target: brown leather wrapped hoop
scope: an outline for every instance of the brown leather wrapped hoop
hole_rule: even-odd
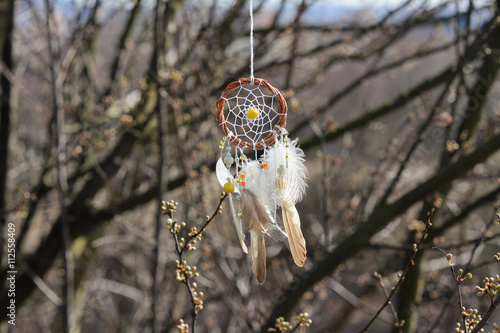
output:
[[[217,117],[217,121],[225,136],[229,136],[231,132],[227,126],[226,120],[224,114],[225,102],[228,95],[240,86],[247,85],[262,86],[272,93],[273,97],[277,102],[279,107],[278,119],[271,133],[270,133],[264,138],[254,144],[243,140],[233,133],[232,137],[228,137],[229,141],[235,145],[243,149],[249,149],[260,150],[274,143],[276,136],[280,134],[286,125],[287,111],[287,105],[285,99],[278,89],[269,84],[267,80],[256,78],[242,78],[237,81],[231,82],[223,91],[216,104],[218,110]]]

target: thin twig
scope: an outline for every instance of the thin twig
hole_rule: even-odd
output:
[[[434,210],[429,212],[428,217],[427,223],[422,236],[418,243],[413,245],[413,252],[403,272],[399,277],[399,279],[395,287],[392,288],[391,292],[384,303],[370,321],[359,333],[368,331],[370,327],[387,305],[389,305],[393,296],[400,286],[405,278],[410,269],[414,264],[414,259],[420,247],[424,241],[427,237],[429,228],[433,225],[430,220]]]
[[[447,254],[443,249],[437,247],[433,247],[439,250],[446,255],[449,265],[451,271],[457,288],[458,299],[458,303],[461,313],[465,333],[469,333],[467,324],[466,320],[468,316],[463,303],[460,285],[464,278],[460,278],[455,272],[453,265],[451,262],[451,254]],[[479,322],[474,327],[470,333],[477,333],[487,324],[489,319],[500,303],[500,296],[494,296],[490,295],[491,304],[489,309]],[[470,270],[470,265],[475,251],[483,239],[481,237],[476,243],[476,245],[472,251],[471,257],[466,267]],[[495,215],[490,222],[486,228],[486,231],[498,218],[498,213],[495,213]]]
[[[218,205],[215,211],[212,215],[211,217],[207,218],[205,223],[201,229],[195,234],[190,236],[188,236],[188,240],[184,243],[183,251],[186,250],[188,244],[191,240],[195,239],[201,235],[205,230],[208,226],[211,221],[215,218],[215,216],[219,214],[223,201],[224,201],[228,194],[224,192],[224,195],[222,195]]]
[[[178,271],[182,276],[177,279],[187,287],[193,307],[191,315],[192,316],[191,327],[191,332],[195,333],[196,327],[196,322],[198,314],[201,309],[200,304],[201,293],[199,294],[195,291],[196,287],[191,278],[193,277],[191,268],[186,270],[187,266],[184,261],[184,255],[185,251],[190,249],[189,244],[194,240],[199,238],[216,216],[220,214],[221,210],[221,205],[227,196],[227,192],[220,196],[220,200],[213,214],[207,217],[204,224],[200,230],[196,232],[190,232],[187,237],[187,241],[183,241],[178,235],[180,229],[183,225],[173,221],[170,226],[169,230],[173,235],[175,243],[175,248],[178,255],[178,268],[180,264],[183,269],[178,269]],[[173,218],[173,214],[177,205],[178,204],[172,202],[170,203],[164,204],[164,214],[168,215],[171,220]],[[168,208],[171,203],[173,209]]]
[[[402,329],[403,323],[400,323],[399,321],[397,312],[392,302],[389,302],[389,306],[394,317],[396,327],[397,327],[399,332],[402,333]],[[377,273],[376,272],[375,277],[379,279],[379,284],[383,292],[385,297],[388,298],[389,294],[383,282],[383,279],[381,274]]]
[[[436,249],[440,251],[447,257],[449,264],[450,269],[451,271],[456,285],[458,297],[458,303],[460,310],[464,327],[464,329],[465,333],[468,333],[466,321],[467,316],[464,315],[465,311],[464,310],[462,297],[460,285],[461,285],[460,280],[458,279],[456,274],[452,263],[451,262],[451,254],[447,254],[444,250],[438,247],[433,247]]]

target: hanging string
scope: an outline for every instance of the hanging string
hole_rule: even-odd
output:
[[[253,17],[253,0],[250,0],[250,5],[249,3],[250,9],[250,74],[251,84],[255,83],[254,82],[254,60],[253,39],[254,22]]]

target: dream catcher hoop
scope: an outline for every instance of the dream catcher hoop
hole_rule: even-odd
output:
[[[266,276],[266,252],[265,241],[266,237],[277,238],[287,237],[294,262],[301,268],[306,260],[306,245],[300,226],[300,217],[295,205],[305,196],[307,172],[304,162],[304,153],[297,145],[298,139],[290,140],[286,131],[287,109],[286,101],[281,92],[264,79],[255,78],[253,74],[253,23],[252,0],[250,0],[250,77],[231,82],[222,92],[216,104],[217,110],[217,121],[224,135],[219,145],[220,157],[216,165],[217,179],[228,196],[230,213],[242,250],[252,256],[252,269],[257,280],[260,284],[264,283]],[[250,251],[246,247],[245,238],[247,229],[250,236]],[[253,160],[246,155],[247,150],[253,150],[255,158]],[[281,209],[281,219],[276,213]],[[280,218],[285,230],[280,227]],[[264,152],[258,157],[259,149]]]
[[[256,78],[243,78],[239,80],[231,82],[222,93],[216,104],[218,110],[217,115],[217,121],[222,130],[223,134],[228,138],[231,143],[243,149],[261,150],[269,146],[274,143],[277,136],[280,135],[286,126],[287,112],[287,106],[286,101],[281,92],[270,84],[267,80]]]

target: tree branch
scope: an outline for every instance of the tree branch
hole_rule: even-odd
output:
[[[341,125],[326,133],[323,138],[327,141],[334,141],[346,133],[366,125],[372,121],[389,113],[405,105],[414,98],[436,87],[457,74],[457,66],[453,64],[434,76],[426,79],[409,91],[403,92],[393,99],[374,109],[368,111]],[[460,65],[463,66],[470,62],[477,54],[486,41],[480,32],[477,37],[471,44],[466,53],[460,61]],[[302,149],[307,149],[313,146],[318,145],[320,140],[315,134],[299,141]],[[326,111],[332,104],[336,102],[336,98],[334,94],[329,101],[314,111],[320,114]],[[493,26],[495,28],[495,17],[484,24],[481,28],[482,33],[489,33]],[[303,121],[289,132],[299,131],[307,125],[310,121]]]
[[[324,260],[317,262],[313,269],[295,278],[291,285],[284,293],[268,318],[262,332],[265,332],[265,327],[271,327],[277,317],[282,316],[287,317],[298,303],[305,292],[325,277],[331,275],[339,265],[355,255],[368,244],[372,236],[378,232],[394,218],[442,186],[449,183],[463,175],[479,163],[483,162],[494,153],[500,149],[500,133],[497,133],[473,152],[464,156],[429,179],[401,196],[392,203],[382,203],[377,206],[366,221],[350,236],[336,247],[334,251]]]
[[[484,315],[481,320],[475,327],[471,332],[472,333],[479,333],[483,327],[487,324],[489,319],[494,312],[500,304],[500,294],[497,294],[494,300],[487,311]]]

